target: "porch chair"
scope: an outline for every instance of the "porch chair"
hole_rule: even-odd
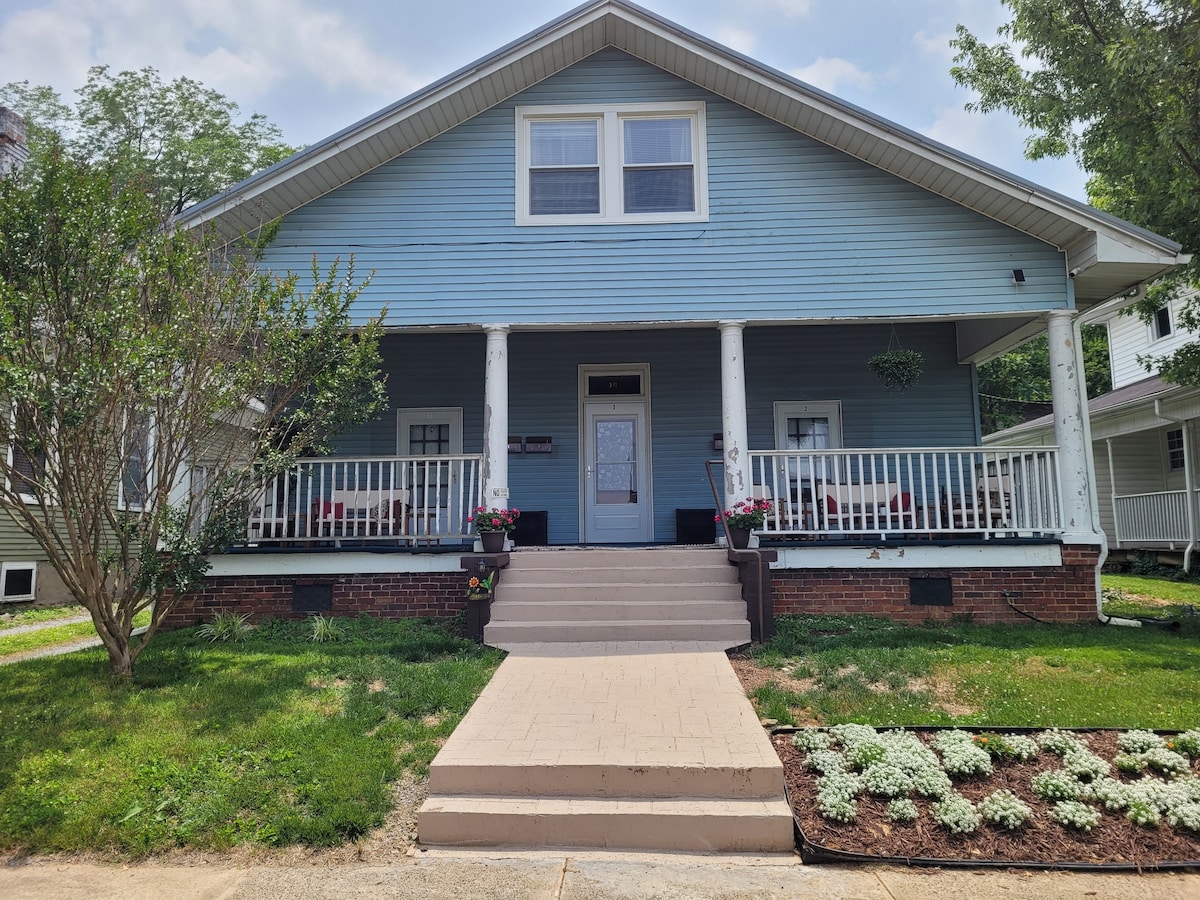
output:
[[[409,493],[406,489],[382,490],[331,489],[328,499],[315,500],[313,509],[314,534],[324,537],[361,537],[386,535],[399,536],[407,534]]]
[[[856,534],[887,531],[886,517],[888,484],[867,482],[851,484],[829,483],[823,486],[826,492],[825,505],[825,517],[828,529]]]

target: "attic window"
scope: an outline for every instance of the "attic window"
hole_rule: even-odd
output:
[[[638,104],[622,107],[582,106],[571,107],[543,106],[518,107],[517,112],[517,224],[530,225],[685,222],[708,220],[704,103],[675,103],[671,104]]]
[[[1155,339],[1160,339],[1169,336],[1172,332],[1172,327],[1169,307],[1164,306],[1160,308],[1154,313],[1153,322],[1153,330]]]

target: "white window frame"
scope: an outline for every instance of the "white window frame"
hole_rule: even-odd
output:
[[[522,106],[516,107],[516,224],[522,226],[580,224],[682,223],[708,221],[707,135],[704,101],[693,102],[645,103],[618,105],[566,105]],[[600,212],[584,214],[534,215],[529,212],[530,123],[555,119],[594,120],[599,123]],[[694,210],[680,212],[627,213],[623,212],[623,121],[637,118],[649,119],[670,118],[691,118]]]
[[[1175,328],[1175,317],[1169,304],[1158,308],[1154,313],[1151,320],[1150,327],[1152,341],[1158,341],[1169,337],[1174,334]],[[1159,314],[1165,311],[1167,320],[1167,331],[1163,332],[1160,327],[1159,320]]]
[[[15,461],[14,446],[10,443],[5,449],[8,472],[12,471]],[[19,492],[20,500],[26,505],[36,505],[40,502],[36,495],[23,492]],[[9,422],[15,433],[16,419],[16,411],[9,411]],[[48,453],[43,455],[43,470],[49,465]],[[7,478],[6,485],[10,490],[13,486],[13,479]],[[48,503],[51,498],[47,497]]]
[[[1186,453],[1184,445],[1186,438],[1183,428],[1169,429],[1164,432],[1164,445],[1166,453],[1167,468],[1170,473],[1181,472],[1186,468]],[[1178,440],[1178,447],[1172,448],[1173,439]],[[1179,465],[1173,464],[1177,458]]]
[[[36,599],[38,565],[34,562],[5,562],[0,565],[0,602],[24,602]],[[26,570],[31,572],[30,590],[28,594],[16,596],[8,596],[3,593],[9,572]]]
[[[438,407],[436,408],[405,408],[397,410],[397,455],[403,457],[409,456],[409,427],[413,425],[448,422],[450,426],[448,456],[458,456],[463,454],[463,407]]]
[[[146,447],[147,452],[143,463],[146,468],[145,481],[145,489],[147,497],[153,493],[157,485],[157,479],[155,453],[157,430],[154,417],[147,412]],[[125,495],[125,466],[128,462],[129,456],[127,451],[123,451],[122,468],[118,478],[118,509],[125,511],[140,512],[144,510],[144,505],[139,503],[129,503]]]

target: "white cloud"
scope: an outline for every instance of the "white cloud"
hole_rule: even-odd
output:
[[[950,41],[956,37],[955,32],[936,32],[932,33],[924,30],[918,30],[914,35],[912,41],[916,48],[923,54],[947,60],[953,58],[954,52],[950,45]]]
[[[720,43],[748,56],[753,54],[754,49],[757,44],[757,35],[751,31],[731,26],[722,26],[716,31],[714,38]]]
[[[821,57],[808,66],[792,70],[790,74],[799,79],[831,93],[837,93],[842,87],[847,86],[866,91],[872,90],[877,81],[877,76],[873,73],[864,70],[852,62],[842,58],[829,58]]]
[[[83,83],[89,65],[106,64],[117,70],[152,65],[167,79],[189,75],[245,104],[287,80],[302,75],[328,88],[349,87],[359,91],[395,98],[419,86],[398,59],[375,51],[368,41],[368,22],[348,22],[341,16],[295,0],[181,0],[113,0],[100,5],[87,0],[51,0],[39,9],[13,14],[0,23],[0,52],[8,77],[51,84],[65,94]]]

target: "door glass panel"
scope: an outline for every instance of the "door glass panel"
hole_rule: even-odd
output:
[[[788,417],[787,422],[787,450],[821,450],[830,448],[830,430],[829,419],[825,417]]]
[[[621,504],[633,504],[637,502],[637,467],[636,418],[615,419],[596,420],[595,427],[596,464],[595,481],[595,502],[602,505]]]

